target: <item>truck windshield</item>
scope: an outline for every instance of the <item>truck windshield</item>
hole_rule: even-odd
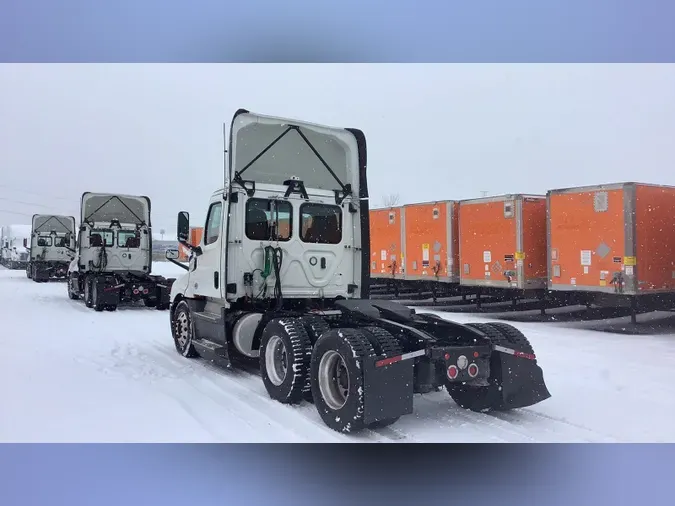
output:
[[[52,245],[52,238],[50,237],[39,237],[37,243],[38,247],[51,247]]]

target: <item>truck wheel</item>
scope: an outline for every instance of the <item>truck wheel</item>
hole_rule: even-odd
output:
[[[330,327],[326,321],[322,317],[313,315],[308,315],[300,317],[300,319],[306,330],[313,345],[322,334],[330,329]]]
[[[67,287],[68,295],[71,300],[75,300],[79,299],[79,294],[74,291],[73,286],[77,282],[77,278],[69,277],[71,278],[67,278]]]
[[[93,282],[93,278],[91,275],[87,275],[84,281],[84,298],[85,306],[89,308],[93,308],[92,288]]]
[[[515,327],[509,324],[501,322],[491,322],[487,324],[500,331],[502,335],[511,345],[515,350],[534,355],[534,350],[531,344],[525,335]]]
[[[328,324],[322,317],[314,315],[305,315],[300,318],[313,346],[322,334],[330,330],[330,326]],[[312,401],[311,382],[308,368],[303,394],[303,397],[310,402]]]
[[[488,412],[493,410],[499,403],[501,393],[499,385],[493,382],[493,378],[498,378],[501,374],[494,374],[495,370],[491,372],[488,386],[476,386],[457,383],[452,383],[446,380],[446,388],[454,401],[462,408],[477,412]],[[492,345],[496,345],[509,346],[509,342],[498,329],[487,323],[472,323],[466,325],[483,333],[488,337]],[[491,368],[495,364],[491,362]]]
[[[176,350],[183,356],[187,358],[194,358],[199,356],[192,342],[194,334],[190,308],[187,302],[182,299],[177,305],[171,317],[171,328]]]
[[[260,348],[260,368],[263,382],[268,393],[271,398],[285,404],[295,404],[302,400],[307,378],[312,349],[310,338],[302,322],[299,318],[272,319],[265,327],[262,334]]]
[[[375,357],[375,352],[370,342],[360,329],[331,329],[319,338],[312,353],[311,366],[311,386],[315,406],[325,424],[332,429],[342,433],[359,431],[365,428],[364,419],[364,389],[362,369],[363,359]]]
[[[32,279],[31,264],[28,264],[26,268],[26,275],[28,279]]]
[[[91,282],[91,304],[95,311],[100,312],[104,310],[105,306],[100,300],[98,289],[98,284],[95,278]]]

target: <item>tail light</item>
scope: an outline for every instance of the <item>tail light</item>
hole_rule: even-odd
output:
[[[447,370],[447,375],[449,379],[453,380],[457,378],[459,372],[458,368],[454,365],[450,365]]]
[[[477,376],[479,371],[478,367],[475,363],[471,363],[473,364],[470,364],[467,371],[470,377],[473,378]]]

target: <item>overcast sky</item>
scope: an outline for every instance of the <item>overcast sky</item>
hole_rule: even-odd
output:
[[[543,193],[552,188],[632,180],[675,185],[675,65],[454,65],[450,64],[272,65],[124,65],[6,64],[0,66],[0,224],[29,223],[32,213],[49,212],[79,215],[79,198],[84,191],[117,192],[148,195],[152,199],[154,231],[165,228],[173,234],[177,210],[189,210],[194,226],[202,223],[211,192],[223,184],[223,126],[238,108],[364,130],[368,141],[368,165],[371,206],[380,207],[384,194],[399,193],[402,203],[478,197],[483,190],[491,194],[516,193]]]

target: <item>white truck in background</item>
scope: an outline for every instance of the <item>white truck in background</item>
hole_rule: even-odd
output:
[[[33,216],[31,237],[23,243],[29,253],[29,261],[26,269],[27,277],[37,282],[45,282],[51,279],[64,279],[75,255],[76,237],[76,225],[74,217],[61,215],[47,215],[37,214]]]
[[[9,269],[25,269],[29,260],[29,255],[24,243],[24,239],[29,240],[31,235],[31,225],[15,225],[4,225],[0,231],[0,264]]]

